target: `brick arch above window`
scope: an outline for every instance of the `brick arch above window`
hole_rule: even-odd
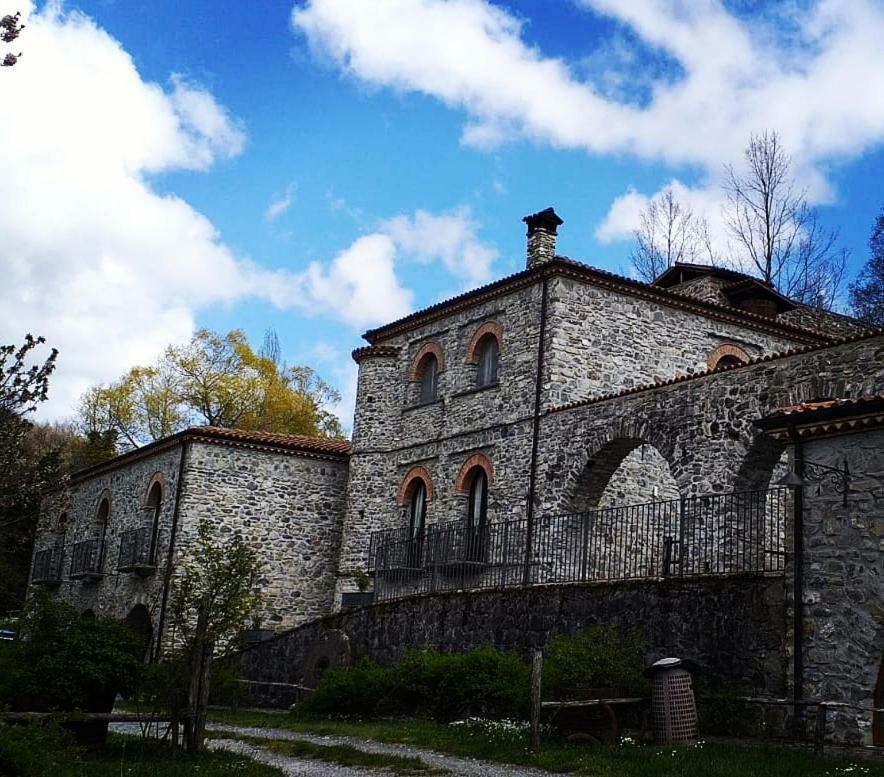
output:
[[[482,454],[474,454],[467,459],[462,466],[457,476],[455,484],[455,493],[458,495],[469,495],[470,485],[470,476],[476,469],[480,469],[484,471],[486,476],[488,488],[491,488],[493,481],[493,466],[491,460]]]
[[[145,506],[149,505],[150,496],[156,483],[160,485],[160,502],[162,503],[166,499],[168,488],[168,484],[166,476],[161,472],[157,472],[150,478],[143,496],[143,502]]]
[[[444,355],[442,350],[438,343],[434,342],[426,342],[419,349],[411,363],[408,373],[409,380],[416,381],[421,379],[425,363],[425,358],[428,354],[432,354],[436,358],[438,371],[444,370]]]
[[[397,493],[397,502],[401,505],[407,505],[411,497],[414,486],[418,480],[423,481],[426,491],[426,502],[432,501],[434,494],[432,479],[428,470],[422,466],[415,466],[410,469],[402,480]]]
[[[717,347],[710,352],[707,358],[707,365],[710,370],[716,369],[720,361],[727,357],[731,357],[745,363],[751,360],[751,356],[742,348],[733,344],[724,344]]]
[[[479,358],[478,349],[480,343],[486,335],[492,335],[496,338],[499,352],[503,350],[503,337],[502,328],[497,322],[485,322],[478,327],[472,336],[468,345],[465,358],[465,363],[476,364]]]

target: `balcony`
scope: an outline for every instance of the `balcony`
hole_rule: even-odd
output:
[[[50,586],[59,585],[61,581],[61,565],[63,550],[61,544],[51,547],[36,551],[34,557],[32,584]]]
[[[74,580],[83,580],[87,582],[100,580],[104,575],[102,571],[102,541],[96,538],[75,543],[73,547],[70,576]]]
[[[152,551],[152,526],[144,526],[124,531],[121,535],[118,569],[121,572],[130,572],[144,576],[153,574],[156,568],[155,562]]]

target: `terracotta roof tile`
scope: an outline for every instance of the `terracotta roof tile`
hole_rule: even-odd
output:
[[[188,435],[207,437],[214,439],[263,444],[299,451],[346,455],[350,454],[351,446],[347,440],[275,433],[259,431],[248,431],[239,429],[208,426],[190,427],[187,431]]]
[[[884,401],[884,393],[851,398],[840,398],[829,400],[802,403],[778,408],[770,413],[770,416],[791,416],[811,413],[815,411],[846,407],[855,407],[859,408],[864,405]]]

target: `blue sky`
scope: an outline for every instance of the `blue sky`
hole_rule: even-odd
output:
[[[720,219],[722,165],[738,162],[750,132],[777,129],[794,159],[796,180],[851,253],[851,275],[866,261],[868,232],[884,201],[884,105],[876,96],[884,93],[884,5],[878,1],[765,3],[661,0],[490,3],[483,0],[320,0],[289,2],[72,0],[61,5],[0,0],[0,13],[24,7],[31,17],[19,43],[23,61],[5,72],[3,181],[11,206],[0,217],[8,248],[0,261],[11,284],[0,293],[3,340],[20,340],[25,331],[41,332],[62,351],[47,417],[65,417],[88,384],[114,378],[200,326],[243,329],[258,343],[268,326],[277,329],[287,360],[311,365],[346,394],[339,411],[348,426],[356,372],[348,357],[364,329],[524,267],[524,215],[552,204],[565,220],[558,251],[591,264],[629,274],[630,233],[642,204],[673,180],[681,197],[706,216],[726,252]]]

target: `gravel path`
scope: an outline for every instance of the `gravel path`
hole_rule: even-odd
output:
[[[390,744],[350,737],[322,736],[274,728],[255,728],[210,724],[207,729],[220,733],[261,738],[304,741],[320,745],[349,745],[366,752],[419,758],[428,765],[448,771],[452,774],[465,777],[547,777],[553,773],[522,767],[500,765],[473,759],[444,755],[433,751],[402,744]],[[347,775],[358,774],[367,776],[382,775],[389,777],[390,772],[384,771],[355,770],[311,760],[310,764],[316,766],[316,770],[304,772],[297,771],[290,774],[329,775]],[[274,762],[260,758],[267,763],[273,763],[283,769],[281,761],[290,760],[301,764],[305,762],[297,759],[288,759],[263,751],[258,751],[272,758],[278,758],[281,762]],[[231,740],[215,740],[225,742]]]
[[[318,760],[296,758],[282,755],[239,740],[238,736],[283,740],[304,741],[319,745],[349,745],[365,752],[418,758],[428,765],[460,777],[550,777],[553,773],[529,768],[496,764],[484,761],[441,754],[433,751],[402,744],[390,744],[353,737],[335,736],[323,736],[269,727],[243,727],[209,723],[207,729],[216,733],[230,734],[230,738],[206,740],[208,747],[245,754],[257,760],[280,769],[287,775],[300,777],[390,777],[391,771],[350,768]],[[119,724],[110,725],[111,730],[121,733],[141,735],[140,724]]]

